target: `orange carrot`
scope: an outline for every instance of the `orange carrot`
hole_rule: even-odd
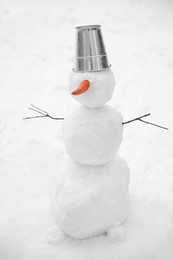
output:
[[[89,89],[90,85],[90,82],[87,80],[83,80],[77,88],[77,89],[74,90],[71,94],[75,95],[79,95],[85,92]]]

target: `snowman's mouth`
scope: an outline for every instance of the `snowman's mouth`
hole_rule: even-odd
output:
[[[90,82],[87,80],[83,80],[80,84],[71,94],[74,95],[78,95],[82,94],[88,90],[90,86]]]

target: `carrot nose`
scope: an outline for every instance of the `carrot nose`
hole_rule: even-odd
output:
[[[75,95],[79,95],[85,92],[89,89],[90,85],[90,82],[87,80],[83,80],[80,84],[71,94]]]

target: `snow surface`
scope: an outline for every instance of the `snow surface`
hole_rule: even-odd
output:
[[[9,0],[5,1],[0,0],[0,102],[1,106],[0,117],[0,260],[29,260],[58,259],[65,260],[72,259],[79,260],[112,259],[127,260],[171,260],[173,256],[173,159],[173,122],[172,118],[173,104],[173,91],[172,87],[173,79],[173,2],[169,0],[90,1],[82,1],[28,0]],[[48,245],[46,236],[49,230],[54,224],[50,211],[49,192],[53,180],[60,177],[62,157],[64,153],[61,130],[62,122],[48,119],[39,119],[24,121],[20,118],[33,114],[27,110],[27,106],[32,103],[46,110],[54,116],[64,116],[67,105],[73,106],[73,101],[68,99],[68,95],[64,90],[68,84],[69,76],[74,65],[75,31],[74,26],[100,23],[108,55],[117,84],[115,93],[109,104],[116,106],[122,113],[125,121],[151,111],[150,121],[169,127],[169,131],[150,126],[140,122],[135,122],[124,126],[124,136],[119,153],[129,164],[131,176],[130,186],[131,200],[131,211],[127,227],[127,239],[122,243],[110,243],[106,237],[98,237],[81,241],[68,239],[58,247]]]

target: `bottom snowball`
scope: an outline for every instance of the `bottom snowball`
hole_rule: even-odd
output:
[[[124,240],[126,235],[126,231],[124,226],[122,225],[116,225],[111,227],[110,227],[107,232],[108,237],[111,242],[120,242]]]
[[[53,245],[57,245],[63,242],[65,238],[65,235],[63,231],[57,227],[52,228],[49,232],[48,236],[47,240],[48,238],[48,243]]]
[[[127,218],[129,202],[128,188],[129,180],[129,170],[127,165],[123,159],[118,156],[116,156],[112,161],[104,165],[92,166],[86,165],[82,165],[72,161],[68,158],[62,163],[64,164],[63,173],[64,177],[61,183],[57,183],[55,194],[52,197],[52,208],[53,214],[58,225],[68,236],[79,239],[100,235],[104,233],[117,222],[121,223]]]

